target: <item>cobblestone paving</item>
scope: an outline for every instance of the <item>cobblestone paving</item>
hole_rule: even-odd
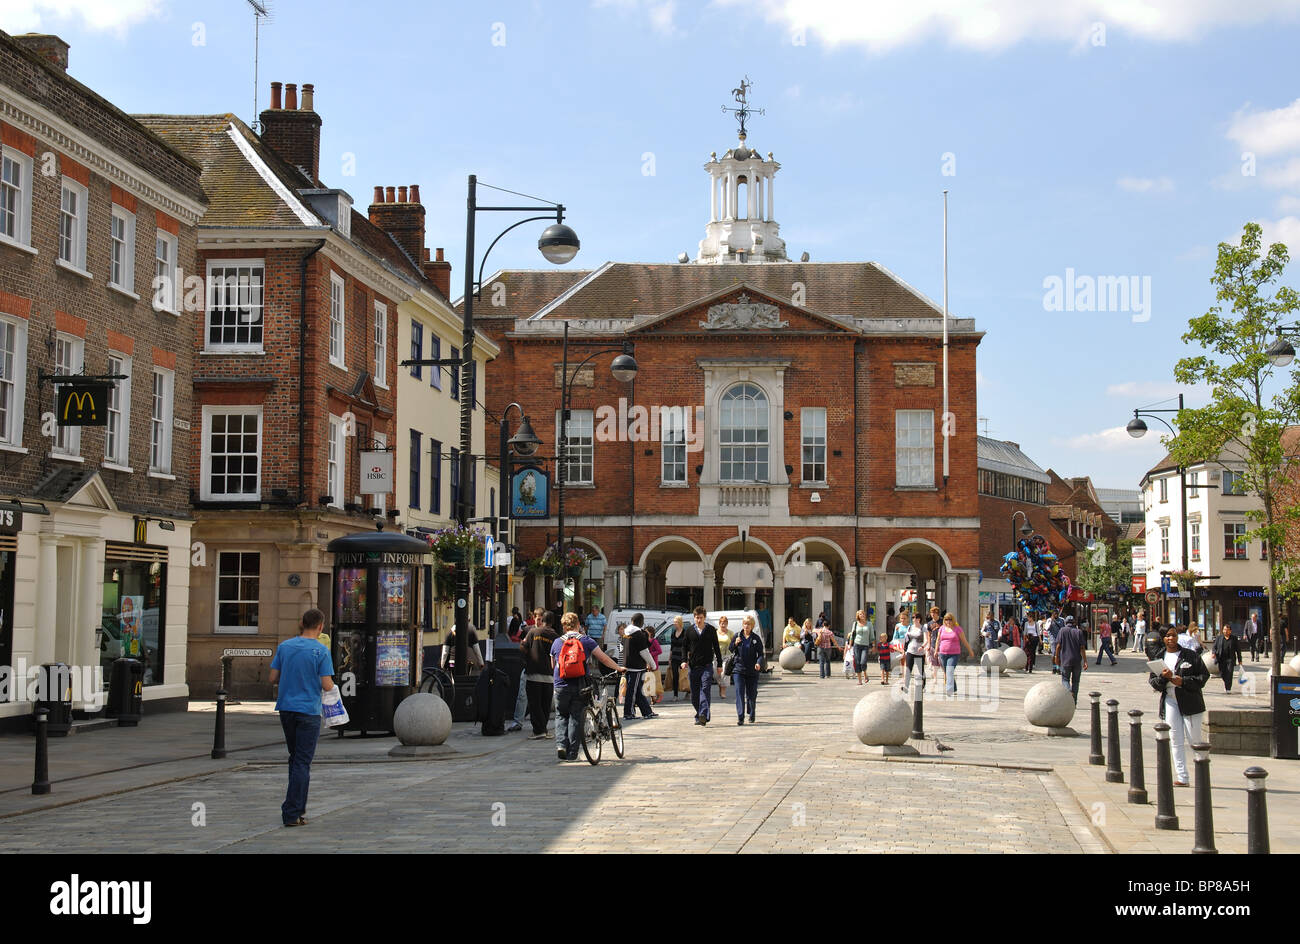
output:
[[[1078,809],[1051,773],[988,767],[885,762],[847,753],[854,743],[847,720],[864,689],[840,680],[788,677],[761,684],[758,725],[737,727],[732,703],[718,703],[708,728],[694,726],[689,703],[668,701],[658,707],[662,717],[627,725],[627,760],[615,760],[608,746],[602,764],[556,764],[554,741],[520,741],[485,757],[412,762],[330,763],[324,750],[313,768],[308,828],[284,830],[278,823],[287,772],[282,764],[261,764],[7,819],[0,834],[0,852],[483,852],[690,851],[745,852],[1018,851],[1077,852],[1099,849]]]

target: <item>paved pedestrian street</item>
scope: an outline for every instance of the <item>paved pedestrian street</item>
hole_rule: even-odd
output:
[[[733,701],[716,702],[711,725],[697,727],[688,701],[668,699],[658,707],[661,717],[628,723],[626,760],[617,760],[608,744],[602,764],[556,763],[554,741],[528,741],[519,733],[488,739],[461,725],[448,743],[457,748],[435,760],[397,760],[386,757],[393,738],[322,738],[313,770],[307,828],[284,829],[278,820],[286,779],[282,745],[246,751],[243,766],[6,818],[0,831],[1,852],[585,852],[589,851],[740,852],[1076,852],[1105,850],[1058,776],[1040,763],[975,766],[924,756],[914,763],[886,762],[865,753],[851,734],[850,717],[857,700],[880,685],[861,686],[837,676],[823,681],[810,674],[778,676],[760,684],[757,725],[736,726]],[[957,718],[991,731],[1006,725],[971,703],[952,702],[929,710],[936,730],[960,746],[953,753],[984,763],[983,748],[963,747]],[[122,811],[129,810],[130,829],[123,829]]]

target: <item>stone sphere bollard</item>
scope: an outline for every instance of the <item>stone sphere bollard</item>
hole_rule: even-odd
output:
[[[995,671],[999,674],[1005,672],[1007,665],[1007,658],[1003,651],[996,649],[985,651],[981,657],[981,667],[991,673]]]
[[[1300,676],[1300,665],[1296,665],[1297,659],[1290,660],[1292,661],[1282,663],[1280,671],[1280,676],[1285,677],[1295,677]]]
[[[1290,667],[1296,671],[1296,673],[1300,674],[1300,654],[1298,654],[1292,658],[1289,663]]]
[[[414,693],[405,698],[396,709],[393,722],[394,730],[403,746],[433,746],[443,744],[451,732],[452,724],[452,714],[445,701],[438,695],[431,693]]]
[[[796,646],[789,646],[782,650],[779,657],[779,664],[784,672],[801,673],[806,663],[806,659],[801,649]]]
[[[898,746],[906,744],[912,729],[912,714],[907,702],[895,696],[892,691],[878,691],[867,695],[859,701],[854,710],[852,723],[854,732],[861,743],[870,746]]]
[[[1012,646],[1005,650],[1003,654],[1006,660],[1007,668],[1014,670],[1023,670],[1027,664],[1027,656],[1024,650],[1020,647]]]
[[[1032,726],[1047,728],[1063,728],[1068,726],[1073,717],[1076,707],[1070,691],[1059,680],[1051,679],[1038,683],[1029,690],[1024,699],[1024,708],[1027,719]]]
[[[1205,665],[1212,674],[1218,672],[1218,663],[1217,659],[1212,651],[1207,650],[1202,653],[1202,660]]]

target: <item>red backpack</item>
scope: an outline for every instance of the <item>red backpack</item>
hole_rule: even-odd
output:
[[[559,678],[568,680],[583,678],[586,674],[586,667],[587,653],[580,635],[566,635],[560,650],[558,664]]]

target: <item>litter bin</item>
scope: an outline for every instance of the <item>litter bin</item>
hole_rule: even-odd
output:
[[[60,662],[41,665],[40,694],[34,705],[33,721],[37,717],[34,710],[47,709],[47,732],[49,736],[66,736],[70,730],[72,719],[71,667]]]
[[[1274,677],[1269,680],[1272,684],[1272,709],[1273,731],[1272,756],[1281,759],[1300,759],[1300,680],[1293,677]]]
[[[140,660],[128,658],[119,658],[112,663],[109,696],[106,708],[106,717],[117,717],[119,726],[137,726],[142,713],[142,692],[144,672],[144,665]]]

